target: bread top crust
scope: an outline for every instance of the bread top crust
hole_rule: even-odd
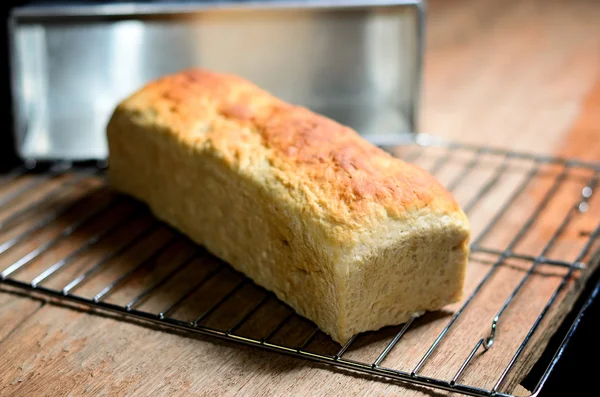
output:
[[[441,215],[449,215],[461,222],[466,222],[466,218],[454,198],[436,179],[420,168],[394,157],[368,142],[353,130],[305,108],[288,104],[238,76],[216,73],[201,69],[191,69],[162,77],[151,82],[120,103],[114,114],[126,114],[138,123],[154,126],[199,150],[208,151],[226,161],[232,167],[263,181],[265,169],[277,179],[291,197],[303,196],[302,205],[310,208],[321,218],[338,225],[363,227],[376,220],[405,218],[415,211],[426,208]]]

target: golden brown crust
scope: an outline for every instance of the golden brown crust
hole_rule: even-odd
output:
[[[435,213],[463,215],[453,197],[431,176],[420,168],[402,161],[369,143],[351,129],[305,108],[288,104],[275,97],[240,77],[197,69],[166,76],[150,83],[120,105],[131,111],[139,111],[147,121],[149,108],[153,110],[151,122],[161,126],[197,147],[226,146],[229,154],[224,160],[233,163],[249,155],[247,142],[259,139],[266,151],[270,166],[282,171],[278,174],[282,184],[312,192],[321,199],[317,205],[327,209],[326,216],[335,223],[356,224],[362,218],[373,215],[373,205],[377,205],[389,217],[401,217],[407,212],[427,207]]]

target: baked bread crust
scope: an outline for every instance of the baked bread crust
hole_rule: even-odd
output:
[[[469,247],[469,221],[453,197],[436,179],[420,168],[402,161],[372,145],[351,129],[305,108],[286,103],[240,77],[198,69],[190,69],[156,79],[122,101],[116,108],[107,126],[109,153],[109,179],[115,188],[148,204],[157,217],[173,226],[275,294],[299,313],[313,321],[337,342],[344,343],[357,333],[404,322],[413,314],[438,309],[461,298]]]

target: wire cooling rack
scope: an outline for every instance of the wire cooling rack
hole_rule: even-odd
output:
[[[473,234],[465,299],[438,313],[429,313],[405,324],[359,335],[341,347],[273,296],[166,225],[154,219],[144,205],[111,190],[104,180],[104,164],[27,164],[0,177],[0,281],[14,287],[178,329],[204,334],[378,376],[474,396],[509,395],[505,392],[522,379],[570,307],[595,264],[593,253],[597,251],[600,232],[600,200],[593,194],[600,176],[600,165],[438,141],[422,135],[380,144],[387,150],[430,171],[455,195],[471,220]],[[533,392],[539,391],[550,373],[550,366]]]

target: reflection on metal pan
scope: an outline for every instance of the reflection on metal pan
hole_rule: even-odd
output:
[[[287,101],[308,107],[354,128],[367,138],[416,131],[416,115],[420,84],[424,7],[420,1],[354,2],[305,2],[271,1],[267,2],[157,3],[16,8],[10,18],[14,105],[17,152],[21,158],[38,160],[57,159],[80,160],[105,158],[107,153],[104,131],[108,118],[117,102],[152,79],[190,67],[203,67],[242,76]]]

